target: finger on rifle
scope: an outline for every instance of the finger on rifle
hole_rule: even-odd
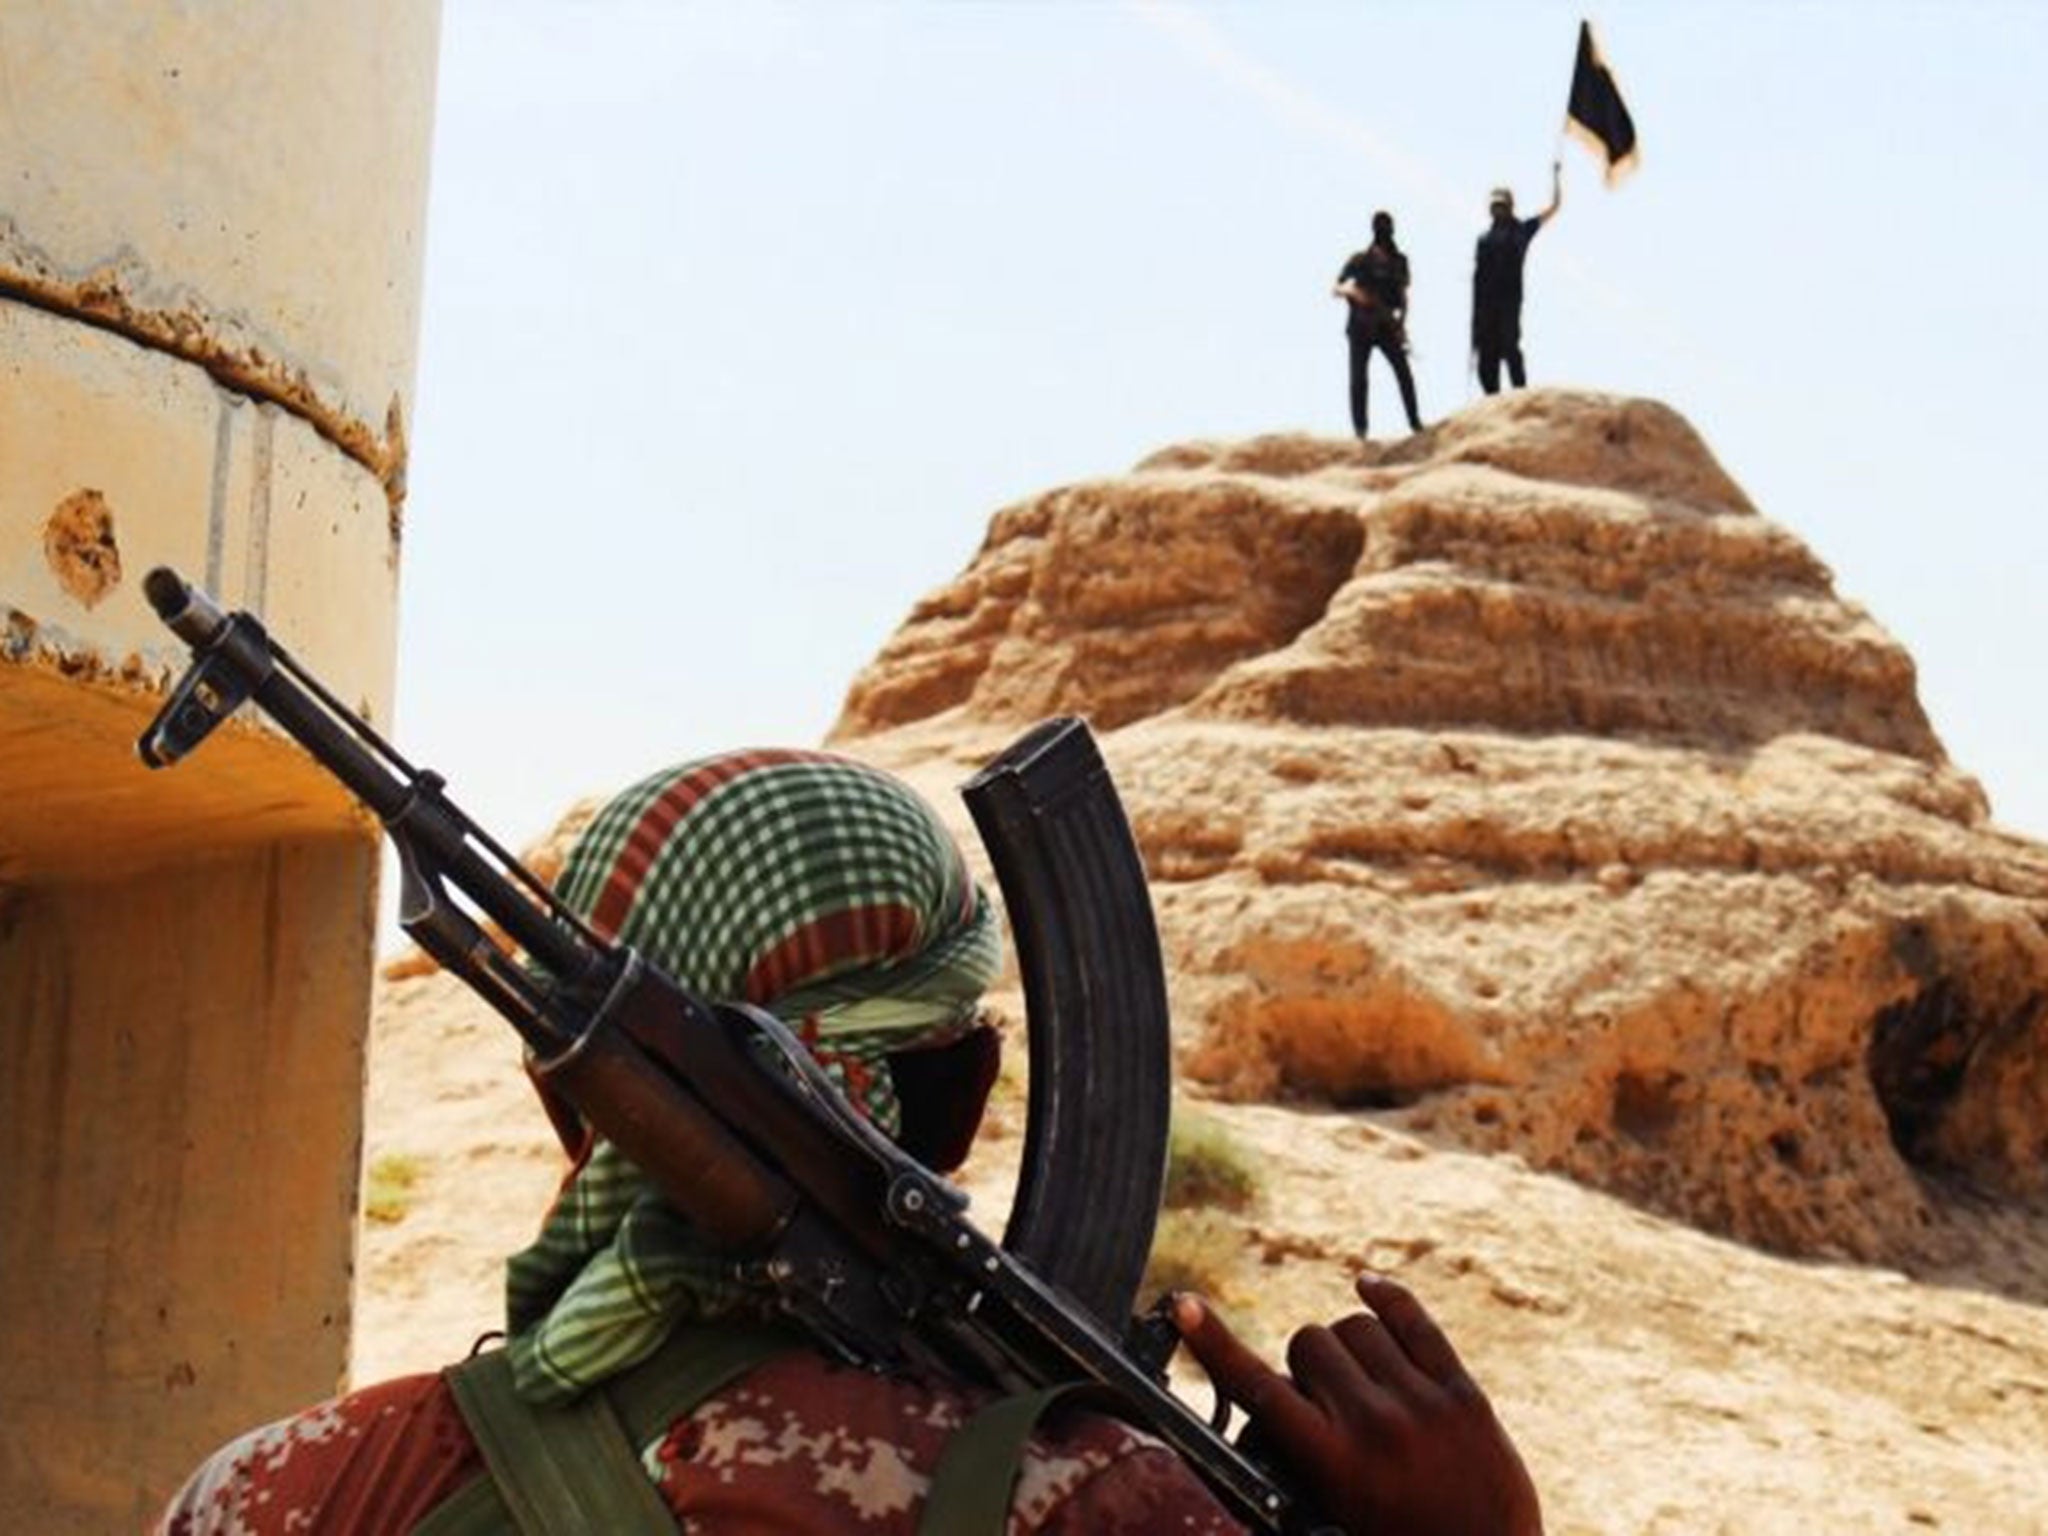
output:
[[[1359,1298],[1375,1313],[1412,1363],[1426,1375],[1445,1386],[1468,1378],[1459,1355],[1439,1325],[1408,1289],[1387,1276],[1362,1272],[1354,1283]]]
[[[1325,1433],[1323,1416],[1285,1375],[1273,1370],[1231,1332],[1204,1299],[1185,1292],[1174,1300],[1173,1316],[1177,1329],[1222,1396],[1240,1406],[1256,1428],[1277,1445],[1302,1449]]]

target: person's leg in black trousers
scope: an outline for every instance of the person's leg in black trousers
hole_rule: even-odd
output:
[[[1395,375],[1411,432],[1421,432],[1423,428],[1418,409],[1415,385],[1405,346],[1399,338],[1382,337],[1374,343],[1386,357]]]
[[[1367,435],[1368,377],[1367,370],[1372,344],[1369,338],[1357,336],[1347,337],[1349,356],[1349,399],[1350,413],[1355,435],[1362,441]]]
[[[1490,396],[1498,393],[1500,367],[1502,356],[1500,349],[1491,338],[1482,337],[1477,345],[1477,369],[1479,381],[1485,394]]]

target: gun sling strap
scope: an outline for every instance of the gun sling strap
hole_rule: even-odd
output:
[[[682,1328],[647,1361],[563,1407],[534,1407],[517,1397],[502,1349],[481,1354],[445,1373],[455,1401],[486,1462],[486,1471],[445,1500],[415,1530],[415,1536],[555,1536],[583,1530],[613,1536],[675,1536],[677,1524],[640,1460],[639,1448],[657,1440],[671,1423],[759,1364],[801,1344],[789,1334],[766,1328]],[[1045,1414],[1058,1402],[1094,1393],[1076,1383],[999,1398],[982,1409],[949,1440],[934,1473],[919,1525],[919,1536],[1002,1536],[1026,1444]]]

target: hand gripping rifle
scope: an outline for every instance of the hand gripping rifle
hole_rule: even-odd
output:
[[[172,765],[245,702],[253,701],[380,818],[400,857],[400,925],[425,951],[484,998],[521,1034],[534,1072],[652,1179],[672,1206],[713,1239],[825,1348],[866,1367],[943,1366],[1014,1392],[1080,1382],[1109,1390],[1118,1408],[1164,1439],[1251,1526],[1278,1532],[1303,1528],[1296,1499],[1223,1437],[1228,1402],[1208,1424],[1167,1389],[1164,1371],[1175,1337],[1161,1315],[1130,1320],[1160,1201],[1168,1109],[1167,1018],[1157,936],[1137,852],[1110,779],[1084,723],[1068,718],[1041,723],[977,774],[962,791],[1002,886],[1020,960],[1028,1013],[1029,1113],[1019,1192],[1000,1246],[965,1218],[966,1196],[857,1116],[783,1023],[758,1008],[695,998],[629,947],[602,939],[447,798],[439,775],[414,768],[269,637],[253,615],[222,610],[166,567],[145,578],[147,599],[195,658],[138,744],[151,768]],[[523,963],[451,891],[509,935]]]

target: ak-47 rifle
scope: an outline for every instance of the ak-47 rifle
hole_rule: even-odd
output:
[[[862,1366],[940,1365],[1011,1391],[1093,1383],[1172,1447],[1242,1519],[1260,1529],[1295,1532],[1307,1524],[1298,1499],[1224,1437],[1228,1403],[1207,1423],[1167,1388],[1164,1368],[1176,1338],[1160,1313],[1132,1321],[1133,1302],[1154,1229],[1163,1175],[1169,1081],[1163,972],[1148,894],[1127,822],[1093,740],[1078,719],[1046,721],[994,760],[962,790],[1003,889],[1025,984],[1031,1076],[1029,1117],[1018,1199],[1000,1245],[965,1217],[966,1196],[857,1116],[783,1023],[760,1009],[695,998],[629,947],[601,938],[450,801],[438,774],[413,768],[242,611],[227,613],[166,567],[145,578],[148,601],[195,657],[138,745],[150,767],[173,764],[244,703],[253,701],[380,818],[400,857],[400,925],[424,950],[488,1001],[523,1037],[533,1070],[656,1183],[672,1206],[712,1238],[821,1345]],[[511,938],[508,949],[452,891]]]

